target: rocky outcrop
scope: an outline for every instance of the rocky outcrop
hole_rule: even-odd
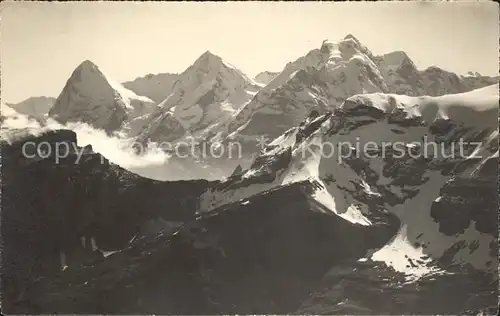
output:
[[[328,212],[308,198],[315,190],[313,183],[303,182],[264,192],[245,201],[227,205],[201,217],[185,226],[172,236],[159,234],[155,238],[134,240],[130,248],[111,256],[107,260],[82,269],[69,269],[47,283],[40,279],[30,290],[30,306],[25,305],[14,311],[25,313],[49,311],[59,313],[160,313],[164,314],[243,313],[286,313],[297,309],[332,265],[361,256],[370,248],[385,244],[397,227],[397,220],[390,216],[375,226],[368,228],[351,224]]]
[[[238,164],[238,165],[233,171],[231,175],[231,177],[237,176],[241,175],[241,174],[243,170],[241,166],[241,165]]]
[[[343,315],[390,315],[412,313],[421,315],[432,314],[478,315],[483,314],[494,315],[498,310],[498,298],[497,283],[491,281],[489,277],[473,271],[463,271],[471,276],[466,278],[459,274],[431,275],[414,282],[408,282],[405,276],[382,264],[369,260],[363,259],[356,262],[348,262],[340,264],[328,271],[317,290],[302,304],[295,314]]]
[[[77,146],[75,133],[67,130],[47,131],[36,137],[26,131],[22,134],[11,135],[10,139],[2,141],[2,241],[3,245],[2,260],[2,300],[4,312],[12,313],[16,300],[24,300],[26,285],[40,277],[56,274],[67,266],[71,268],[101,260],[106,252],[120,250],[128,246],[131,239],[147,232],[143,225],[149,221],[162,220],[168,222],[182,222],[192,219],[197,208],[198,196],[209,187],[209,182],[204,180],[194,181],[163,182],[142,178],[111,163],[104,157],[92,151],[90,146],[83,148]]]
[[[467,230],[473,227],[482,234],[496,237],[498,233],[498,194],[497,190],[498,172],[498,157],[489,157],[469,175],[459,175],[451,178],[441,190],[439,198],[435,200],[431,207],[431,215],[438,224],[441,232],[446,235],[453,236],[466,233]],[[485,247],[483,251],[489,254],[491,259],[485,263],[488,267],[493,268],[498,266],[498,243],[493,241],[488,245],[482,245],[478,242],[469,244],[459,241],[453,245],[442,259],[442,263],[446,265],[456,265],[460,263],[452,259],[464,251],[472,255],[481,253],[480,245]]]
[[[462,232],[474,222],[477,229],[483,233],[488,234],[495,234],[497,231],[497,223],[491,220],[496,216],[498,201],[497,188],[493,185],[497,182],[498,158],[492,158],[487,162],[490,166],[489,174],[471,177],[453,177],[441,190],[441,194],[439,200],[434,202],[431,213],[436,220],[441,224],[441,230],[448,235],[453,235]],[[448,220],[451,218],[455,219],[452,221]]]

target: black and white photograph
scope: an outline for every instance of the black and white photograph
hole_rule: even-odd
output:
[[[0,6],[0,309],[2,315],[266,315],[497,315],[499,299],[498,233],[499,99],[499,5],[492,1],[466,1],[248,2],[90,1],[1,1]]]

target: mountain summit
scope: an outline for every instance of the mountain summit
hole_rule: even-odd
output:
[[[356,94],[373,93],[393,93],[414,96],[436,96],[453,93],[461,93],[498,82],[498,78],[460,78],[455,74],[436,67],[422,71],[417,68],[409,56],[404,51],[397,51],[380,56],[376,56],[353,35],[349,34],[336,43],[325,39],[318,48],[310,51],[305,55],[290,63],[264,87],[256,95],[252,100],[233,117],[222,132],[230,138],[253,139],[258,135],[264,134],[272,139],[277,137],[288,129],[298,124],[314,109],[320,112],[337,108],[348,98]]]
[[[387,88],[380,72],[371,58],[371,53],[352,36],[337,43],[325,40],[321,43],[320,48],[314,49],[295,61],[287,64],[281,73],[268,83],[232,120],[227,126],[224,132],[232,137],[240,137],[244,139],[254,139],[256,135],[264,134],[271,138],[275,138],[290,128],[297,125],[314,109],[321,113],[330,108],[334,108],[342,103],[345,99],[354,94],[366,92],[386,92]]]
[[[137,95],[133,92],[127,89],[104,74],[98,66],[89,60],[85,60],[74,70],[54,105],[49,112],[49,116],[62,123],[73,122],[83,122],[108,132],[116,131],[122,128],[125,122],[153,111],[155,107],[154,102],[146,97]]]
[[[142,139],[148,138],[154,141],[162,141],[161,133],[156,132],[158,128],[165,129],[159,122],[163,121],[162,117],[168,118],[171,126],[180,126],[194,134],[222,121],[228,118],[232,115],[251,99],[258,89],[258,85],[239,70],[210,51],[206,51],[189,67],[179,75],[170,95],[159,104],[160,109],[152,116],[151,123],[147,125],[141,134]],[[173,119],[177,120],[180,124],[171,124]],[[176,134],[179,132],[172,130],[170,134]],[[163,137],[170,139],[171,135]]]
[[[222,66],[224,62],[220,56],[214,54],[208,50],[207,50],[194,62],[193,66],[196,68],[201,69],[206,68],[207,70],[220,67]]]

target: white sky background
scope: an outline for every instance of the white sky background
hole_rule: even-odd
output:
[[[1,2],[0,43],[2,100],[6,102],[19,102],[31,96],[47,95],[57,97],[74,68],[85,59],[90,59],[117,81],[126,81],[149,73],[181,72],[206,50],[217,54],[252,77],[263,70],[280,71],[289,62],[320,46],[325,38],[336,42],[350,32],[376,55],[400,49],[406,51],[420,69],[433,65],[462,74],[472,70],[487,75],[498,75],[499,6],[492,2],[467,2],[462,3],[370,2],[344,3],[148,3],[101,2],[65,3]]]

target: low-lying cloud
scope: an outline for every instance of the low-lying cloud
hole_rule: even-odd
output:
[[[128,170],[148,178],[165,181],[166,180],[172,180],[209,179],[209,180],[222,179],[230,170],[219,170],[216,168],[209,168],[193,161],[185,160],[184,161],[173,159],[162,150],[154,146],[150,146],[148,151],[141,155],[137,155],[134,149],[134,140],[129,138],[124,138],[117,136],[110,136],[105,131],[97,129],[85,123],[72,123],[62,124],[50,118],[43,123],[24,115],[18,113],[9,107],[2,104],[2,111],[3,121],[1,125],[2,130],[0,133],[3,139],[7,132],[17,129],[24,129],[29,128],[31,134],[37,134],[49,130],[56,130],[65,129],[74,131],[77,135],[77,141],[79,146],[91,145],[94,151],[101,154],[112,162]]]

